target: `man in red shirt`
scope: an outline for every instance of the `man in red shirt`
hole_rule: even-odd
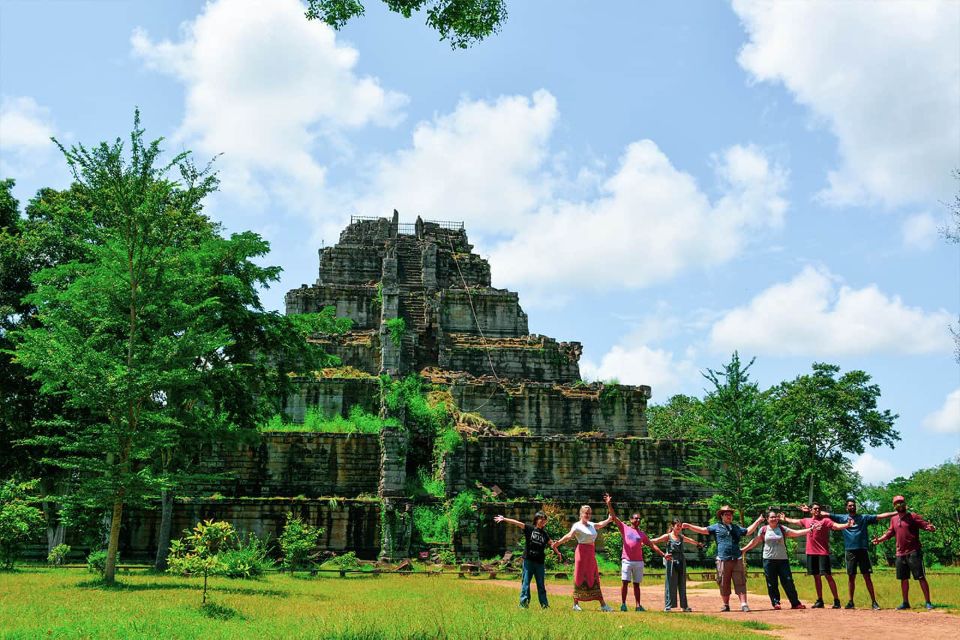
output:
[[[902,602],[896,609],[910,609],[909,598],[909,579],[911,574],[919,583],[925,598],[925,606],[928,610],[934,608],[931,602],[928,583],[926,581],[919,534],[920,529],[931,532],[936,530],[935,526],[927,522],[917,514],[907,511],[904,496],[897,496],[892,500],[897,514],[891,518],[890,526],[884,534],[871,540],[875,545],[895,536],[896,540],[896,566],[897,578],[901,580]]]
[[[823,515],[821,504],[813,503],[809,509],[805,505],[801,507],[802,511],[811,513],[811,517],[798,519],[782,518],[786,522],[813,529],[806,536],[807,573],[814,576],[817,599],[811,608],[824,608],[821,576],[825,577],[830,588],[833,598],[833,609],[841,608],[838,591],[832,572],[829,546],[831,530],[841,530],[851,527],[851,522],[841,525]]]

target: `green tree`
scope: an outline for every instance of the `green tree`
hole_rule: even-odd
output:
[[[770,390],[771,417],[777,423],[783,441],[780,447],[782,478],[789,478],[792,484],[807,487],[806,501],[812,502],[816,496],[823,496],[824,482],[850,472],[847,454],[862,454],[866,447],[891,446],[901,438],[893,425],[898,417],[887,410],[877,410],[877,402],[881,394],[879,386],[871,383],[871,377],[862,370],[853,370],[839,376],[839,366],[823,363],[813,363],[812,372],[780,384]]]
[[[156,489],[157,479],[148,464],[160,449],[174,445],[185,423],[181,412],[206,413],[210,420],[219,421],[207,399],[208,360],[230,344],[227,330],[197,322],[219,304],[213,290],[221,280],[214,263],[224,240],[206,234],[211,224],[200,212],[202,199],[216,188],[216,177],[207,170],[197,170],[185,152],[166,164],[159,164],[160,139],[146,145],[137,112],[128,157],[121,140],[89,149],[81,145],[68,149],[60,146],[73,172],[78,199],[87,205],[71,211],[82,229],[95,237],[81,256],[33,274],[34,292],[26,298],[35,308],[40,326],[16,331],[16,360],[32,372],[43,393],[61,396],[74,417],[68,430],[34,438],[32,443],[59,447],[60,454],[49,461],[78,474],[84,494],[111,508],[112,516],[104,578],[113,583],[123,506]],[[180,171],[179,180],[169,177],[174,167]]]
[[[207,520],[197,524],[192,531],[184,531],[187,535],[182,539],[173,542],[170,555],[170,572],[189,575],[198,574],[203,576],[202,604],[206,604],[208,585],[208,576],[224,574],[228,568],[222,557],[231,547],[235,548],[237,543],[236,533],[231,524],[221,521]]]
[[[33,505],[39,500],[34,494],[38,484],[37,480],[21,483],[11,479],[0,484],[0,568],[11,569],[25,544],[33,538],[42,530],[44,521],[42,511]]]
[[[699,398],[679,394],[671,397],[665,404],[650,406],[647,411],[648,425],[648,430],[651,437],[662,439],[697,439],[703,436],[706,425],[704,404]]]
[[[441,41],[448,40],[452,48],[466,48],[499,31],[507,17],[505,0],[383,0],[389,10],[406,18],[425,10],[427,26],[439,32]],[[363,15],[366,9],[360,0],[308,0],[306,17],[311,20],[321,20],[338,31],[351,19]]]
[[[746,510],[761,507],[772,498],[770,477],[776,470],[766,463],[775,443],[775,430],[767,417],[766,400],[764,395],[750,378],[749,372],[753,359],[745,367],[735,351],[730,362],[720,370],[707,369],[703,375],[712,385],[703,401],[704,439],[695,443],[693,454],[686,460],[689,467],[700,472],[678,474],[690,481],[715,490],[717,494],[716,499],[729,502],[739,512],[742,523]]]

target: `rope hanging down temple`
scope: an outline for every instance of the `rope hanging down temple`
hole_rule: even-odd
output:
[[[490,369],[499,386],[501,381],[496,371],[489,348],[487,348],[487,341],[479,321],[472,298],[470,291],[467,285],[458,261],[456,257],[456,252],[451,239],[447,238],[450,245],[451,253],[463,286],[466,293],[473,318],[481,338],[490,368]],[[496,392],[496,388],[485,402],[473,409],[470,413],[475,412],[490,402]]]

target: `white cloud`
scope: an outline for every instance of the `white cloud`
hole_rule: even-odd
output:
[[[735,349],[752,353],[774,355],[832,356],[846,354],[888,353],[909,354],[947,352],[953,347],[948,328],[953,316],[945,310],[931,312],[908,306],[897,296],[889,296],[873,285],[857,289],[844,285],[826,269],[808,266],[789,282],[776,284],[758,294],[747,305],[730,310],[712,326],[710,340],[714,349],[725,353]]]
[[[930,214],[925,212],[912,215],[904,220],[902,224],[902,235],[904,246],[911,249],[924,250],[930,249],[935,244],[938,234],[938,224],[936,219]]]
[[[960,433],[960,387],[947,395],[944,403],[942,407],[926,417],[923,422],[923,426],[929,430],[941,433],[951,433],[955,434]]]
[[[829,174],[823,197],[837,204],[877,201],[889,205],[932,200],[952,192],[950,173],[960,162],[960,3],[951,1],[903,2],[834,1],[776,2],[769,0],[733,0],[733,7],[743,23],[749,37],[737,60],[757,81],[780,82],[836,135],[841,165]]]
[[[537,204],[549,195],[550,180],[544,165],[548,157],[548,142],[558,117],[556,99],[547,91],[539,90],[530,98],[523,96],[503,96],[492,102],[462,100],[453,112],[418,124],[413,133],[411,147],[378,159],[372,184],[365,190],[369,195],[358,200],[356,209],[368,215],[380,215],[397,207],[405,218],[420,215],[427,219],[464,220],[470,233],[482,233],[514,230]]]
[[[23,96],[12,98],[4,97],[0,103],[0,171],[6,176],[15,177],[31,173],[55,155],[55,146],[50,139],[56,132],[50,110],[39,105],[32,97]]]
[[[185,115],[175,138],[205,155],[224,153],[221,163],[224,190],[240,200],[265,202],[279,196],[298,209],[309,208],[325,181],[326,168],[315,158],[320,143],[339,144],[341,131],[369,124],[390,124],[396,122],[406,97],[383,89],[376,79],[356,75],[357,50],[337,42],[335,32],[324,24],[303,19],[304,7],[296,0],[273,0],[267,9],[259,0],[218,0],[207,4],[196,19],[183,25],[180,41],[153,41],[142,29],[131,35],[132,50],[150,68],[170,75],[185,84]]]
[[[653,141],[645,140],[629,144],[616,172],[605,180],[600,193],[595,199],[573,202],[557,199],[543,203],[536,213],[525,217],[513,237],[491,250],[498,282],[527,289],[567,287],[602,289],[618,287],[639,288],[667,279],[686,269],[714,266],[736,257],[759,232],[780,227],[788,203],[781,195],[786,185],[786,172],[774,164],[755,146],[733,146],[715,159],[715,169],[723,194],[712,203],[690,175],[675,168]]]
[[[621,384],[651,385],[653,396],[659,403],[687,388],[690,381],[700,378],[690,353],[678,358],[669,350],[652,348],[647,345],[641,332],[635,331],[626,336],[601,357],[599,364],[588,359],[581,360],[581,373],[583,378],[593,380],[604,380],[617,379]]]
[[[858,457],[852,464],[853,468],[862,478],[866,483],[873,484],[886,482],[895,478],[898,474],[896,469],[891,463],[876,456],[869,452],[865,452]]]

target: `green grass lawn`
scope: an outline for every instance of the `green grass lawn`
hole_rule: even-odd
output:
[[[557,638],[595,638],[599,631],[652,639],[711,638],[742,638],[754,635],[752,629],[770,628],[755,621],[728,621],[694,614],[679,616],[652,612],[636,616],[601,614],[595,611],[572,612],[567,598],[555,599],[550,610],[516,608],[517,591],[450,577],[407,576],[295,578],[275,573],[260,581],[211,580],[210,605],[201,609],[200,580],[137,572],[120,576],[120,584],[110,590],[91,580],[91,575],[77,570],[30,568],[0,575],[0,632],[3,638],[119,638],[155,637],[170,638],[332,638],[373,640],[383,638]]]

